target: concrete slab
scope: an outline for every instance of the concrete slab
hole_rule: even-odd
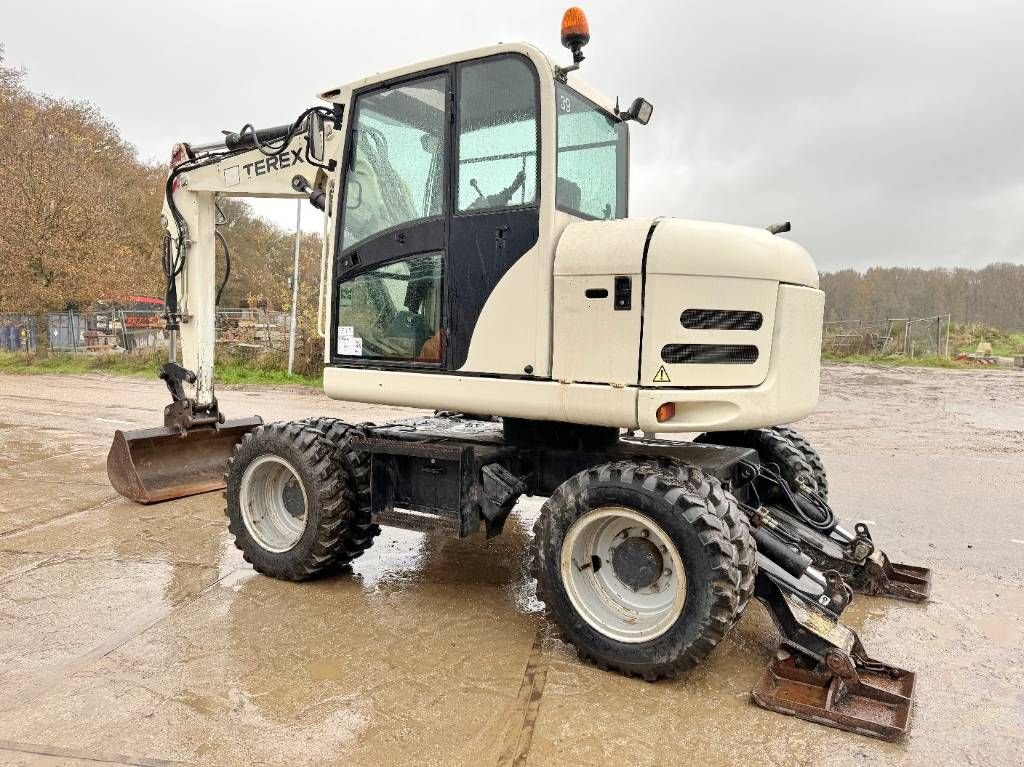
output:
[[[166,617],[175,607],[191,599],[217,579],[212,568],[166,564],[52,557],[0,584],[0,614],[5,618],[0,625],[0,717],[24,706]]]
[[[450,573],[475,559],[466,542],[435,544],[407,536],[404,546],[409,562],[431,555],[431,566],[386,578],[341,577],[308,584],[282,583],[241,570],[115,649],[67,675],[51,689],[13,707],[0,706],[0,732],[14,741],[40,742],[92,752],[136,753],[163,759],[222,764],[340,763],[377,765],[384,751],[394,763],[414,763],[424,754],[432,754],[438,763],[492,763],[500,751],[503,725],[514,700],[539,621],[536,615],[518,612],[508,590],[495,584],[471,582],[471,570],[455,580],[431,578],[430,572]],[[138,570],[127,569],[124,581],[146,580]]]
[[[152,561],[213,567],[227,566],[232,568],[244,565],[240,555],[225,552],[226,547],[234,552],[227,533],[223,499],[219,493],[211,493],[168,504],[145,506],[132,503],[120,497],[81,513],[67,515],[0,538],[0,548],[12,551],[122,560]]]
[[[0,536],[6,536],[58,518],[66,517],[113,501],[119,496],[108,485],[71,483],[58,480],[50,481],[41,481],[37,479],[24,479],[2,478],[4,492],[0,500]]]
[[[103,457],[116,421],[155,425],[166,396],[161,384],[97,377],[0,377],[0,436],[5,448],[0,501],[0,764],[568,764],[775,764],[1018,765],[1024,741],[1024,512],[1011,501],[1024,495],[1024,425],[1002,403],[1024,401],[1024,379],[1001,371],[892,370],[845,365],[824,369],[821,409],[798,427],[820,448],[829,468],[833,501],[844,521],[869,520],[879,542],[894,558],[935,568],[934,598],[924,606],[859,597],[844,617],[876,657],[918,671],[918,700],[908,741],[889,745],[764,711],[750,704],[750,690],[774,651],[778,637],[761,607],[755,604],[705,663],[677,682],[642,684],[581,664],[544,619],[526,571],[526,548],[539,500],[522,503],[501,539],[460,541],[388,529],[348,573],[315,583],[287,584],[255,575],[226,534],[219,493],[144,508],[116,500],[103,482]],[[323,413],[378,421],[409,413],[332,401],[305,389],[219,391],[228,414],[288,419]]]

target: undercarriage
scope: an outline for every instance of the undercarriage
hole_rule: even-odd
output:
[[[498,534],[517,500],[524,495],[551,496],[573,478],[593,467],[630,464],[678,471],[678,467],[696,467],[734,497],[757,547],[754,596],[766,606],[783,638],[778,653],[753,691],[753,699],[762,707],[863,734],[893,740],[908,731],[915,673],[879,662],[868,655],[855,632],[839,621],[855,592],[915,601],[926,600],[931,587],[928,569],[891,563],[885,553],[876,549],[866,526],[858,523],[852,535],[838,524],[826,502],[810,489],[789,487],[771,462],[765,464],[754,448],[619,436],[617,431],[558,425],[559,438],[554,441],[548,424],[478,420],[455,414],[367,426],[352,446],[370,456],[370,516],[374,523],[423,531],[436,530],[462,537],[484,530],[488,537]]]

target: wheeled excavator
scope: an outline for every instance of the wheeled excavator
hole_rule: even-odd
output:
[[[648,124],[654,106],[638,97],[625,110],[579,76],[590,29],[580,8],[570,8],[560,34],[573,59],[563,66],[529,44],[499,44],[396,69],[328,90],[288,125],[258,130],[249,125],[212,143],[181,143],[174,148],[162,215],[171,359],[159,372],[172,395],[159,428],[116,433],[108,458],[109,480],[122,495],[145,504],[225,487],[229,529],[248,563],[267,576],[298,581],[339,572],[366,550],[384,525],[455,536],[498,535],[519,498],[544,496],[529,555],[539,598],[563,637],[586,661],[649,681],[682,674],[708,656],[755,597],[768,609],[782,637],[779,650],[753,691],[753,700],[765,708],[876,737],[896,739],[908,730],[915,674],[873,659],[840,617],[856,592],[921,602],[930,592],[929,570],[890,562],[864,524],[844,527],[828,502],[827,475],[817,450],[788,425],[812,412],[817,402],[823,298],[810,254],[783,235],[789,225],[760,229],[673,218],[628,217],[630,127]],[[306,198],[324,213],[317,330],[325,340],[323,386],[330,398],[433,410],[435,415],[375,425],[321,417],[286,423],[224,418],[214,392],[217,198],[224,197]]]

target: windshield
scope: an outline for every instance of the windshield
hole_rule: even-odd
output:
[[[584,217],[602,219],[622,218],[626,217],[628,170],[628,132],[624,122],[616,119],[567,86],[559,83],[556,87],[557,111],[557,162],[556,207],[560,210]]]

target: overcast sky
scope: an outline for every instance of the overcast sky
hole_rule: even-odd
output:
[[[588,81],[625,102],[641,94],[656,105],[650,126],[632,128],[631,214],[676,216],[760,225],[792,219],[793,237],[810,249],[822,270],[877,265],[982,265],[996,260],[1024,262],[1024,3],[1012,2],[769,0],[630,3],[596,0],[584,4],[593,33],[583,70]],[[288,122],[322,90],[379,71],[449,52],[502,41],[526,40],[567,61],[557,36],[563,4],[547,2],[298,2],[257,0],[206,2],[4,0],[0,30],[8,65],[24,67],[29,87],[49,94],[93,101],[145,158],[166,159],[177,140],[201,141],[250,121],[261,127]],[[294,222],[294,203],[263,203],[259,211],[288,226]],[[306,223],[317,230],[313,208],[305,207]]]

